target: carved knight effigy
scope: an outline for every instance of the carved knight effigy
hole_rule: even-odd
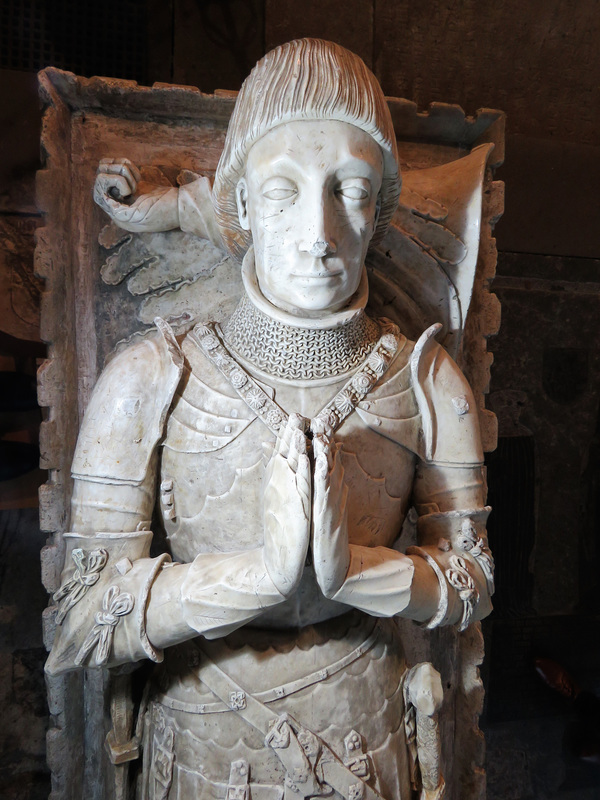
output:
[[[183,333],[158,317],[151,335],[134,338],[109,361],[95,387],[81,427],[72,468],[72,508],[61,587],[56,594],[58,630],[47,668],[51,676],[80,667],[122,667],[147,658],[157,664],[142,699],[137,729],[143,762],[138,796],[151,799],[277,800],[281,798],[336,797],[346,800],[403,800],[444,796],[437,715],[443,697],[439,676],[430,664],[407,665],[395,618],[414,620],[427,630],[450,624],[462,630],[489,613],[494,569],[485,534],[487,516],[477,406],[469,385],[448,351],[458,353],[463,324],[460,305],[412,342],[392,319],[368,313],[367,250],[385,237],[390,221],[401,247],[420,247],[455,265],[478,243],[479,208],[470,209],[467,245],[444,228],[444,208],[406,185],[402,207],[396,140],[388,107],[376,79],[359,58],[332,43],[302,39],[277,48],[258,62],[238,96],[214,182],[198,175],[178,188],[161,185],[140,193],[138,168],[124,159],[102,161],[95,184],[95,199],[119,227],[132,232],[187,231],[241,262],[242,298],[225,323],[213,323],[209,312],[221,299],[218,277]],[[391,287],[400,283],[391,254],[379,253]],[[471,292],[442,274],[453,299]],[[402,548],[403,533],[416,518],[416,541]],[[380,284],[370,306],[392,306]],[[420,314],[406,294],[403,304],[415,327]],[[119,710],[113,714],[115,760],[118,764]],[[164,546],[151,549],[153,534],[164,528]],[[420,202],[422,213],[407,219],[407,204]],[[419,284],[427,276],[406,272],[407,283]]]

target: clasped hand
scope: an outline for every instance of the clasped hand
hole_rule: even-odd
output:
[[[290,596],[299,584],[310,545],[317,581],[325,596],[332,597],[342,585],[347,572],[350,558],[347,525],[347,503],[348,489],[344,481],[344,470],[340,455],[340,447],[334,440],[331,430],[316,419],[310,423],[312,443],[307,434],[308,421],[297,414],[292,414],[278,439],[266,469],[264,495],[264,545],[265,563],[270,576],[279,592],[286,597]]]

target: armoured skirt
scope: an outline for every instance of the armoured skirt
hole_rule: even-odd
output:
[[[338,800],[348,794],[323,782],[318,790],[309,790],[293,782],[289,764],[285,765],[264,728],[269,719],[289,719],[314,765],[307,739],[318,743],[319,752],[331,751],[384,800],[409,800],[411,793],[404,719],[403,684],[406,666],[395,622],[377,619],[354,611],[336,619],[292,631],[248,628],[212,642],[200,639],[170,649],[155,675],[143,715],[144,767],[137,800],[301,800],[305,796],[325,796]],[[227,692],[213,693],[215,672]]]

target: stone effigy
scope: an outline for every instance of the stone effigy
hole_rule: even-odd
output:
[[[396,136],[382,91],[361,60],[336,44],[304,39],[278,48],[257,64],[238,96],[214,182],[197,175],[179,185],[140,186],[142,175],[128,159],[103,159],[98,167],[94,199],[120,229],[144,236],[180,229],[241,261],[241,298],[228,318],[215,323],[208,313],[219,306],[234,261],[216,267],[193,311],[156,317],[154,330],[121,346],[102,372],[87,405],[72,463],[73,489],[61,584],[55,594],[57,631],[46,669],[51,677],[82,667],[116,668],[112,729],[107,741],[114,764],[125,763],[142,751],[141,798],[264,798],[338,796],[347,800],[444,796],[438,717],[443,695],[439,675],[430,663],[407,665],[395,617],[415,621],[429,631],[450,624],[463,631],[490,611],[494,567],[484,531],[487,514],[477,399],[449,353],[460,354],[479,242],[481,183],[489,146],[458,161],[461,169],[434,168],[405,187],[401,206]],[[386,285],[385,268],[412,247],[446,269],[421,294],[390,292],[397,284],[423,284],[413,256]],[[123,667],[147,659],[158,663],[142,699],[135,736]],[[380,276],[370,307],[388,307],[423,332],[412,342],[391,319],[366,313],[369,287],[365,265],[368,250]],[[445,185],[455,186],[461,237],[447,225],[448,210],[422,187]],[[162,553],[151,552],[156,508],[166,535]],[[441,324],[430,325],[422,307],[441,314]],[[117,790],[125,797],[126,775]]]

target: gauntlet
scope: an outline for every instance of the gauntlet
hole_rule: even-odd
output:
[[[60,587],[53,598],[57,605],[57,629],[53,646],[46,665],[46,673],[56,675],[82,666],[110,667],[147,658],[157,662],[163,659],[162,651],[153,648],[146,634],[146,609],[151,586],[156,576],[170,559],[168,555],[150,558],[149,554],[152,535],[151,531],[137,531],[128,533],[65,534],[66,552]]]

